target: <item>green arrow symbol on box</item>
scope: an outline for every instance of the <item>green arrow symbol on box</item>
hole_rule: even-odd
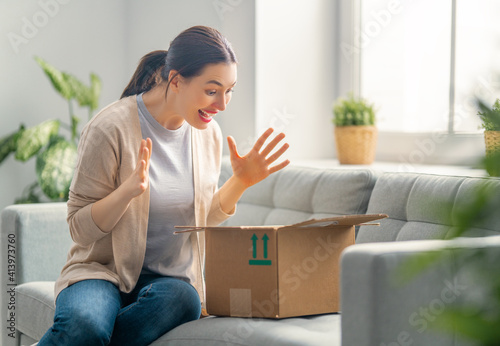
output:
[[[255,233],[254,235],[253,233],[252,239],[251,237],[253,245],[253,258],[256,258],[257,256],[257,242],[258,238]]]
[[[264,258],[267,258],[268,256],[268,244],[269,236],[268,238],[267,234],[264,234],[263,238],[262,238],[264,245]]]

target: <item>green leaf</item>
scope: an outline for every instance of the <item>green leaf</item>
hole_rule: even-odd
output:
[[[412,280],[435,264],[440,261],[448,260],[449,254],[444,251],[427,251],[415,254],[407,259],[395,270],[393,278],[395,285],[403,285],[407,284]]]
[[[63,76],[66,81],[70,87],[73,97],[76,99],[80,106],[90,106],[90,97],[91,93],[90,88],[85,85],[78,79],[74,76],[68,73],[62,72]]]
[[[15,151],[15,145],[13,145],[14,139],[17,132],[15,132],[1,139],[0,140],[0,163],[7,158],[10,153]]]
[[[38,153],[38,151],[50,141],[50,138],[58,133],[60,124],[60,120],[48,120],[34,127],[24,130],[19,137],[17,141],[17,147],[15,157],[16,159],[24,162],[33,156]]]
[[[35,59],[49,78],[54,88],[67,100],[76,99],[80,106],[88,106],[92,111],[98,108],[98,101],[101,90],[101,81],[97,75],[93,73],[90,74],[90,86],[86,85],[73,75],[66,72],[60,71],[39,57],[35,57]]]
[[[26,196],[22,196],[20,197],[15,199],[14,204],[26,204],[41,203],[40,198],[38,195],[34,194]]]
[[[496,177],[500,177],[500,151],[495,151],[485,156],[487,157],[483,159],[482,167],[486,169],[490,176]]]
[[[500,331],[498,327],[500,320],[498,319],[487,319],[479,314],[474,309],[455,307],[447,307],[445,311],[432,322],[433,328],[452,332],[457,332],[465,337],[476,341],[480,341],[482,345],[500,345]]]
[[[465,232],[471,228],[484,226],[487,227],[488,221],[497,214],[500,201],[500,196],[493,193],[494,190],[490,187],[491,181],[486,180],[477,187],[471,200],[464,207],[457,209],[456,216],[457,227],[454,233],[450,234],[453,237],[457,237],[462,236]]]
[[[39,186],[47,197],[55,201],[68,200],[69,190],[77,158],[77,146],[61,137],[50,146],[43,152],[38,155],[36,165],[36,170]]]
[[[35,57],[35,59],[49,78],[54,88],[68,101],[75,98],[80,106],[88,106],[91,112],[98,108],[98,102],[101,91],[101,81],[97,75],[93,73],[90,74],[90,86],[86,85],[73,75],[66,72],[60,71],[39,57]]]
[[[11,153],[16,151],[18,139],[24,130],[24,125],[21,125],[18,131],[15,132],[4,137],[4,138],[0,139],[0,163],[4,161],[8,156]]]
[[[337,126],[348,126],[375,125],[376,120],[374,106],[362,98],[355,98],[351,92],[347,99],[340,98],[333,104],[333,115],[334,113],[333,123]]]
[[[54,67],[39,57],[35,57],[35,59],[42,68],[46,75],[47,75],[56,91],[60,93],[62,97],[69,101],[74,95],[71,86],[68,82],[64,76],[64,74]]]
[[[500,131],[500,99],[497,99],[492,108],[488,107],[483,101],[477,99],[477,103],[480,110],[478,114],[482,121],[482,127],[487,131]]]
[[[89,106],[91,111],[95,111],[98,107],[99,99],[102,87],[102,83],[100,79],[96,74],[92,73],[91,73],[90,77],[91,81],[91,87],[90,104]]]
[[[78,137],[78,125],[80,121],[80,120],[77,116],[73,115],[71,117],[71,130],[72,140],[76,140],[74,139]]]
[[[74,76],[70,74],[62,72],[64,77],[70,86],[73,94],[80,106],[84,107],[85,106],[89,107],[91,111],[95,110],[98,106],[98,102],[101,90],[101,82],[98,76],[92,73],[90,76],[91,82],[91,86],[89,87],[84,84],[78,79]]]
[[[35,182],[25,188],[21,197],[17,198],[14,203],[17,204],[23,204],[40,203],[40,197],[36,191],[35,193],[35,189],[38,188],[38,183],[36,180]]]

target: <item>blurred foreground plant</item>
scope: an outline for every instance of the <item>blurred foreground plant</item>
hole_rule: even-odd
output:
[[[60,71],[39,57],[35,57],[36,61],[46,74],[55,90],[68,102],[70,123],[66,124],[57,119],[48,120],[36,126],[27,129],[22,123],[18,130],[0,139],[0,164],[12,153],[16,160],[25,162],[36,155],[36,169],[37,181],[26,187],[21,197],[16,199],[15,203],[36,203],[41,201],[39,190],[52,201],[65,201],[68,197],[70,185],[77,156],[78,128],[79,118],[75,116],[72,103],[74,99],[82,107],[87,107],[89,111],[88,119],[92,118],[92,114],[98,107],[98,102],[101,90],[101,82],[98,76],[92,73],[90,75],[90,87],[84,84],[74,76],[68,73]],[[70,133],[70,140],[59,134],[60,127],[66,128]]]
[[[476,248],[458,247],[458,246],[439,251],[430,251],[414,256],[401,266],[396,274],[398,281],[403,283],[407,282],[433,265],[443,264],[450,268],[456,268],[459,277],[467,282],[468,289],[462,292],[463,296],[445,307],[443,313],[429,323],[434,329],[449,332],[456,332],[467,340],[486,346],[500,345],[500,253],[497,248],[480,247]],[[472,197],[466,204],[454,212],[455,219],[448,224],[454,225],[452,238],[466,236],[468,231],[496,222],[500,208],[500,195],[494,194],[490,184],[499,184],[499,178],[485,178],[476,188]],[[482,161],[483,167],[489,172],[500,172],[500,149],[488,154]],[[478,102],[482,113],[492,117],[492,124],[500,125],[500,117],[496,117],[496,110],[490,109],[483,103]],[[451,210],[450,205],[443,203],[443,208]],[[461,240],[467,243],[467,237]]]

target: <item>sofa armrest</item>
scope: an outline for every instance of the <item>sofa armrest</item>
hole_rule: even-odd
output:
[[[406,283],[398,282],[395,274],[408,259],[420,253],[431,251],[448,251],[449,256],[453,256],[452,248],[476,249],[483,247],[497,252],[500,247],[500,236],[493,237],[459,239],[357,244],[346,249],[341,258],[341,300],[342,322],[342,345],[392,345],[471,345],[471,343],[459,340],[458,336],[431,328],[430,323],[439,318],[446,306],[462,299],[474,289],[474,284],[466,280],[466,275],[458,274],[459,268],[456,268],[452,261],[438,261]]]
[[[13,291],[18,284],[34,281],[55,281],[66,261],[67,253],[72,242],[66,220],[67,210],[66,203],[43,203],[39,204],[13,205],[6,208],[1,212],[0,241],[1,250],[0,265],[0,276],[1,298],[0,305],[2,336],[1,345],[14,345],[20,340],[14,340],[12,332],[16,324],[16,297]]]

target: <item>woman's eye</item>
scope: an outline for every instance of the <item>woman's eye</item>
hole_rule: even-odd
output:
[[[216,90],[212,90],[210,91],[206,91],[206,94],[210,96],[212,96],[216,95],[217,91]],[[234,89],[228,89],[226,92],[226,94],[233,93],[234,91]]]

